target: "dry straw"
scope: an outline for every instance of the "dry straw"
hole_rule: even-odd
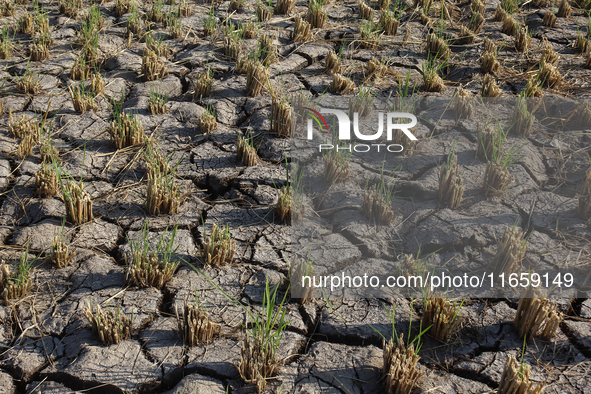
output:
[[[500,89],[496,82],[495,77],[490,74],[485,74],[482,84],[482,88],[481,93],[482,97],[497,97],[501,95]]]
[[[147,48],[144,48],[142,58],[142,73],[145,81],[152,81],[161,79],[165,77],[168,73],[167,67],[157,54],[153,51]]]
[[[214,223],[209,236],[205,236],[205,223],[203,227],[203,234],[204,240],[202,244],[199,248],[203,260],[205,265],[216,267],[232,263],[236,251],[235,242],[230,232],[228,224],[223,228]]]
[[[423,309],[422,327],[429,327],[427,333],[436,339],[443,342],[448,340],[455,331],[461,322],[459,317],[459,313],[464,302],[452,302],[441,297],[434,297],[429,295],[423,299]]]
[[[530,367],[522,362],[518,363],[514,356],[509,355],[505,368],[501,376],[498,392],[500,394],[541,394],[545,385],[544,383],[537,385],[530,381],[531,374]]]
[[[543,18],[543,22],[546,27],[550,27],[552,28],[556,27],[557,20],[557,16],[550,10],[547,10]]]
[[[572,8],[568,0],[561,0],[557,14],[558,17],[567,18],[572,14]]]
[[[506,227],[502,238],[498,246],[497,251],[491,262],[495,276],[505,273],[507,275],[513,273],[518,268],[527,250],[527,239],[524,239],[524,234],[515,224],[512,228]]]
[[[322,28],[327,18],[327,14],[324,8],[324,4],[328,2],[327,0],[310,0],[308,10],[307,20],[311,24],[313,28]]]
[[[246,166],[253,166],[257,164],[259,160],[252,136],[249,132],[247,135],[238,134],[237,151],[237,158]]]
[[[292,33],[292,40],[295,42],[304,42],[308,40],[311,36],[311,27],[310,23],[304,20],[303,20],[299,15],[295,17],[294,26]]]
[[[410,394],[415,387],[419,379],[423,374],[419,368],[418,362],[420,358],[415,349],[414,343],[411,343],[408,347],[404,345],[403,334],[401,334],[396,343],[391,339],[383,344],[383,373],[386,378],[385,386],[387,394]]]
[[[373,16],[374,10],[369,6],[362,0],[359,0],[358,3],[359,13],[359,17],[362,19],[371,20],[369,21],[373,20]]]
[[[439,187],[438,198],[440,205],[445,206],[451,209],[455,209],[461,204],[464,191],[464,183],[461,171],[457,163],[457,156],[454,151],[454,147],[453,145],[447,160],[447,165],[441,167],[439,175]]]
[[[249,97],[255,97],[259,95],[263,92],[267,82],[269,78],[269,72],[267,68],[259,61],[252,61],[249,65],[247,75],[246,90]]]
[[[333,80],[330,86],[331,91],[337,94],[347,94],[352,92],[355,88],[355,83],[349,78],[345,77],[338,73],[333,74]]]
[[[583,220],[591,220],[591,168],[586,171],[586,176],[583,182],[582,194],[578,197],[579,207],[579,214]]]
[[[278,14],[282,15],[286,15],[290,14],[293,10],[295,6],[296,2],[296,0],[277,0],[277,2],[275,6],[275,13]]]
[[[176,236],[177,227],[174,227],[169,235],[168,227],[163,234],[158,238],[157,246],[155,248],[151,245],[149,236],[148,221],[146,220],[139,234],[139,239],[135,240],[128,239],[130,250],[130,255],[125,255],[125,259],[127,267],[126,280],[129,285],[142,288],[151,287],[162,289],[167,282],[171,280],[176,270],[179,265],[179,261],[173,261],[172,257],[178,248],[173,247]]]
[[[341,71],[341,60],[337,54],[332,50],[330,50],[326,56],[325,61],[325,69],[328,74],[340,73]]]
[[[175,304],[175,310],[178,326],[179,333],[185,345],[190,346],[203,346],[213,341],[213,339],[219,336],[221,331],[221,325],[211,321],[210,316],[205,307],[200,304],[197,294],[195,294],[195,301],[192,305],[185,301],[183,308],[180,315]]]
[[[562,316],[555,305],[551,304],[549,298],[540,297],[536,297],[536,290],[532,287],[528,287],[520,299],[514,322],[514,324],[519,333],[520,337],[530,339],[536,336],[547,341],[554,337],[559,326],[562,321]]]
[[[62,184],[63,199],[66,206],[66,217],[67,221],[76,225],[82,224],[93,220],[93,210],[91,196],[86,192],[82,181],[76,182],[72,180],[68,180]]]
[[[291,105],[290,107],[289,101],[286,95],[282,95],[279,91],[272,95],[271,112],[271,131],[277,134],[278,136],[287,137],[291,136],[292,128]]]
[[[57,176],[53,167],[48,165],[43,161],[42,168],[38,170],[35,174],[35,191],[34,196],[42,198],[49,198],[54,197],[57,193],[59,188]]]
[[[131,337],[131,320],[129,319],[122,313],[119,305],[116,306],[115,310],[109,309],[105,312],[98,303],[94,309],[90,302],[83,311],[85,316],[91,325],[93,331],[99,338],[103,344],[107,345],[116,344]]]
[[[30,273],[33,265],[37,259],[37,256],[29,262],[28,246],[21,254],[19,258],[17,267],[12,271],[3,259],[0,263],[0,293],[7,304],[10,300],[22,298],[28,293],[32,285],[30,277]]]
[[[144,143],[145,137],[144,129],[140,121],[136,116],[125,113],[115,113],[114,119],[111,122],[108,131],[111,137],[111,141],[116,148],[120,149],[131,146]]]

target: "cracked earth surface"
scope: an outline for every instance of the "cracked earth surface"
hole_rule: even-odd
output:
[[[31,253],[42,257],[32,272],[33,288],[26,297],[0,306],[0,393],[241,393],[253,390],[241,381],[237,368],[247,315],[188,265],[183,263],[162,290],[126,286],[124,255],[148,216],[152,237],[177,224],[177,255],[193,265],[203,267],[198,250],[205,231],[215,223],[227,224],[238,245],[233,266],[202,269],[226,294],[252,306],[260,305],[265,278],[277,285],[288,275],[290,228],[279,221],[275,208],[279,189],[286,181],[285,159],[291,143],[270,131],[270,93],[252,98],[245,94],[246,77],[237,72],[235,62],[224,55],[222,35],[211,38],[204,35],[204,20],[211,4],[191,3],[191,15],[182,17],[183,37],[172,39],[160,22],[151,27],[169,46],[168,75],[160,81],[142,82],[141,56],[145,43],[136,37],[128,41],[126,30],[128,14],[116,17],[112,1],[98,5],[106,20],[98,39],[106,91],[97,97],[97,111],[75,112],[67,87],[79,84],[68,76],[81,50],[76,37],[82,20],[61,15],[55,2],[40,1],[49,17],[54,42],[47,60],[28,63],[29,34],[16,34],[17,47],[11,57],[0,61],[4,114],[0,118],[0,255],[12,262],[28,242]],[[506,224],[532,222],[533,230],[526,258],[552,265],[563,264],[565,257],[589,259],[590,225],[577,216],[577,198],[588,166],[589,133],[537,134],[511,140],[514,144],[525,144],[526,155],[509,169],[517,180],[503,197],[483,198],[477,178],[484,168],[473,160],[477,141],[471,125],[435,133],[421,141],[413,155],[402,159],[397,173],[396,218],[390,229],[399,239],[396,252],[416,253],[417,242],[434,250],[442,248],[439,259],[489,260]],[[290,323],[280,345],[281,372],[269,385],[268,391],[287,393],[381,393],[382,335],[391,335],[392,328],[382,304],[396,307],[397,331],[403,331],[421,315],[420,301],[366,299],[286,304]],[[293,15],[306,13],[307,2],[299,1],[291,15],[274,15],[260,30],[274,35],[279,59],[269,67],[271,84],[284,88],[285,94],[307,91],[318,97],[333,80],[323,69],[327,52],[343,48],[343,67],[358,86],[368,82],[365,64],[374,57],[388,59],[390,73],[370,85],[378,97],[389,97],[409,71],[411,82],[421,87],[425,37],[429,31],[412,7],[403,13],[397,36],[384,36],[378,49],[360,49],[356,42],[359,34],[357,2],[338,1],[327,4],[328,22],[307,43],[292,42]],[[519,13],[533,34],[529,51],[518,53],[493,17],[499,1],[487,1],[484,28],[472,44],[452,45],[451,67],[444,70],[447,89],[438,95],[450,97],[459,82],[474,96],[480,92],[483,75],[479,69],[484,36],[500,45],[499,59],[503,68],[498,80],[502,95],[519,95],[539,60],[539,49],[545,38],[560,56],[561,87],[544,91],[550,96],[589,97],[591,72],[583,67],[587,58],[572,47],[579,28],[587,26],[586,14],[576,7],[571,18],[559,18],[556,28],[545,27],[541,20],[547,7],[523,6]],[[469,299],[462,310],[463,326],[446,344],[427,338],[421,350],[420,368],[424,373],[416,392],[483,393],[496,390],[507,356],[521,357],[522,342],[513,326],[517,299]],[[66,236],[76,252],[70,266],[59,269],[44,261],[55,235],[60,232],[66,207],[60,198],[34,198],[34,174],[42,167],[39,152],[20,160],[16,155],[17,140],[8,132],[9,110],[15,115],[40,116],[48,109],[52,122],[51,142],[57,147],[64,170],[81,177],[93,201],[95,220],[78,226],[66,224]],[[524,357],[532,369],[534,382],[548,381],[544,393],[583,393],[591,389],[591,298],[582,297],[558,302],[565,319],[551,341],[532,340]],[[138,148],[116,150],[110,143],[107,130],[111,116],[109,101],[123,95],[123,111],[137,114],[147,133],[157,137],[163,150],[179,162],[177,177],[187,195],[176,215],[149,216],[145,208],[146,170]],[[224,336],[205,346],[188,348],[178,336],[174,310],[196,291],[205,299],[213,320],[223,325]],[[89,299],[109,305],[120,304],[124,313],[134,315],[131,338],[113,346],[102,346],[81,312]],[[476,175],[468,183],[465,203],[457,210],[437,210],[437,171],[455,139],[460,164]],[[350,238],[338,239],[351,262],[360,257],[359,248],[372,251],[378,260],[385,249],[368,235],[368,226],[351,228]],[[253,130],[260,160],[256,166],[244,167],[236,157],[237,135]],[[234,22],[256,19],[254,1],[247,1],[245,10],[228,13],[229,1],[214,4],[219,28],[227,17]],[[190,82],[210,66],[216,79],[209,98],[193,99]],[[15,84],[27,70],[39,74],[41,89],[36,95],[18,93]],[[146,110],[151,88],[169,96],[168,113],[154,116]],[[469,22],[469,2],[456,2],[456,18],[446,22],[446,31],[456,38],[460,25]],[[197,121],[208,105],[215,109],[218,125],[214,133],[202,134]],[[464,222],[465,218],[496,214],[497,222],[480,227]],[[27,1],[11,16],[2,17],[0,25],[12,26],[25,8],[32,12],[33,6]],[[529,217],[532,196],[539,198],[536,211]],[[255,49],[257,39],[246,39],[244,46]],[[350,209],[353,220],[364,221],[355,209]],[[140,4],[140,15],[148,12],[152,5]]]

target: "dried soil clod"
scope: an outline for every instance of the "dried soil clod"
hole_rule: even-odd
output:
[[[462,174],[457,163],[457,155],[452,151],[448,157],[448,163],[440,169],[439,178],[439,186],[438,199],[441,205],[449,207],[451,209],[455,209],[461,204],[464,191],[464,183]]]
[[[534,288],[529,286],[524,292],[519,301],[514,323],[515,326],[518,331],[521,338],[525,337],[529,340],[535,336],[547,341],[554,337],[559,326],[562,321],[562,317],[556,306],[551,304],[549,298],[538,297]]]
[[[235,242],[230,232],[229,226],[221,227],[214,223],[209,237],[205,235],[205,228],[204,231],[204,240],[202,244],[199,248],[204,264],[208,266],[217,267],[232,263],[236,251]]]
[[[530,381],[531,371],[528,365],[517,362],[514,356],[509,355],[505,368],[501,376],[498,392],[500,394],[510,393],[517,394],[541,394],[545,385],[544,383],[537,385]]]
[[[211,342],[220,335],[221,329],[220,325],[211,321],[209,313],[204,309],[206,308],[199,303],[197,295],[195,295],[195,304],[190,304],[185,302],[180,315],[175,304],[175,309],[178,325],[179,334],[185,345],[190,346],[202,346]]]
[[[523,238],[524,235],[521,229],[519,229],[516,225],[511,228],[506,226],[502,239],[498,245],[497,251],[491,262],[491,266],[493,267],[495,276],[505,273],[507,275],[511,274],[518,268],[527,250],[527,240]]]
[[[89,302],[84,310],[84,314],[91,325],[93,331],[99,338],[104,345],[116,344],[131,337],[131,321],[122,313],[119,305],[118,304],[114,311],[110,308],[105,312],[98,303],[94,309]]]

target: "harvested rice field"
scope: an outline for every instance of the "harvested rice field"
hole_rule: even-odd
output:
[[[591,2],[584,0],[345,0],[117,1],[57,0],[0,0],[0,389],[0,393],[211,393],[391,393],[587,393],[591,388]],[[342,114],[367,119],[379,102],[411,102],[419,123],[406,134],[387,135],[402,151],[368,156],[359,150],[318,152],[320,131],[336,126],[319,102],[344,102]],[[328,294],[331,274],[364,269],[367,274],[435,275],[431,267],[447,267],[459,276],[488,266],[491,277],[504,277],[512,291],[459,293],[422,285],[419,292],[395,295],[361,293]],[[471,111],[479,102],[506,122],[490,124]],[[301,286],[305,277],[329,281],[323,289]],[[307,127],[314,129],[314,142],[296,137]],[[451,104],[454,117],[441,112],[441,103]]]

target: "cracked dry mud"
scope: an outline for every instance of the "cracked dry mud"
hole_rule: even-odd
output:
[[[279,188],[286,183],[285,161],[290,142],[270,132],[270,93],[250,98],[246,93],[246,76],[237,73],[236,62],[223,54],[223,23],[256,20],[254,0],[246,0],[244,10],[228,12],[229,1],[215,3],[218,35],[206,37],[203,24],[211,5],[190,1],[191,15],[182,17],[182,38],[174,39],[160,22],[152,25],[153,33],[170,47],[167,77],[145,83],[142,78],[143,37],[128,38],[126,26],[131,14],[115,16],[115,1],[97,4],[106,21],[97,38],[105,91],[96,97],[97,111],[76,113],[67,88],[81,83],[70,79],[70,71],[81,52],[77,33],[90,4],[85,3],[77,18],[61,15],[56,2],[38,2],[48,14],[53,42],[48,59],[28,62],[29,34],[16,33],[13,54],[0,62],[2,112],[0,118],[0,235],[2,259],[13,261],[28,244],[31,253],[40,256],[32,272],[33,287],[26,297],[0,305],[0,393],[241,393],[253,390],[241,381],[237,367],[247,314],[231,303],[208,281],[184,262],[163,289],[128,287],[125,280],[125,255],[129,250],[128,237],[135,238],[149,217],[151,240],[177,224],[176,254],[190,264],[203,268],[197,248],[214,223],[228,224],[237,248],[233,265],[203,270],[226,294],[254,307],[261,304],[265,278],[277,285],[288,276],[290,228],[280,222],[275,209]],[[525,144],[526,156],[509,168],[517,180],[502,197],[484,198],[479,188],[483,165],[475,161],[476,130],[469,126],[425,134],[412,156],[402,157],[397,173],[396,218],[388,230],[400,240],[395,253],[416,253],[417,243],[442,250],[437,258],[479,262],[490,259],[506,224],[531,222],[533,230],[526,258],[554,266],[576,259],[589,260],[590,225],[577,217],[577,198],[588,166],[589,133],[532,134],[529,138],[510,137],[513,144]],[[267,389],[284,393],[373,393],[382,392],[382,337],[391,335],[392,327],[382,304],[396,307],[397,331],[403,331],[421,315],[420,303],[405,299],[386,300],[366,299],[286,304],[290,322],[280,347],[281,371]],[[327,52],[342,49],[343,71],[359,85],[370,85],[378,98],[395,94],[407,74],[422,95],[422,69],[426,61],[424,43],[429,30],[412,5],[402,15],[396,36],[383,36],[377,49],[360,49],[357,1],[332,1],[326,6],[327,22],[305,43],[291,41],[294,15],[307,13],[307,1],[299,1],[291,15],[275,15],[259,30],[274,36],[279,60],[269,66],[270,84],[286,95],[306,90],[319,97],[333,80],[323,69]],[[544,90],[547,96],[589,97],[591,71],[584,68],[587,57],[573,48],[578,32],[589,29],[584,11],[575,6],[570,18],[559,18],[555,28],[543,26],[544,11],[558,7],[523,4],[518,14],[533,36],[527,52],[515,51],[512,37],[502,33],[494,17],[499,0],[485,2],[485,25],[472,44],[453,44],[449,67],[440,71],[447,87],[439,96],[450,97],[459,82],[471,95],[479,95],[483,77],[479,64],[485,36],[497,43],[502,69],[497,78],[502,95],[517,96],[537,69],[541,47],[545,39],[559,55],[560,86]],[[462,310],[463,326],[446,344],[427,337],[420,353],[422,377],[415,392],[444,393],[485,393],[497,389],[507,356],[521,357],[522,342],[513,326],[517,299],[469,299]],[[94,220],[80,225],[65,224],[65,236],[75,251],[69,267],[58,269],[45,260],[66,211],[61,198],[34,197],[35,174],[42,166],[38,148],[24,160],[17,157],[18,140],[8,132],[10,110],[14,116],[42,116],[47,110],[51,123],[51,143],[57,148],[63,168],[82,180],[93,201]],[[546,393],[582,393],[591,390],[591,299],[581,298],[559,301],[566,318],[551,341],[532,340],[524,357],[536,382],[547,381]],[[123,96],[123,111],[136,114],[146,130],[178,164],[176,176],[186,197],[176,215],[149,216],[145,207],[146,170],[139,146],[117,151],[109,142],[110,102]],[[221,324],[226,335],[205,346],[185,348],[177,332],[175,309],[197,291],[205,301],[213,320]],[[132,337],[112,346],[102,346],[81,312],[89,300],[108,306],[120,304],[124,314],[133,315]],[[459,162],[469,175],[464,204],[457,210],[437,210],[437,171],[455,139]],[[343,258],[352,263],[361,257],[360,247],[378,259],[388,257],[357,209],[346,212],[360,226],[351,227],[350,238],[334,239],[343,246]],[[260,161],[256,166],[244,167],[236,156],[238,134],[253,131]],[[469,22],[470,2],[450,2],[458,14],[444,24],[447,32],[456,39],[461,25]],[[209,66],[215,77],[210,97],[193,99],[191,82]],[[151,116],[146,107],[154,89],[169,97],[167,113]],[[39,76],[40,91],[33,95],[18,92],[16,82],[28,72]],[[378,80],[368,78],[366,64],[373,57],[387,60],[389,72]],[[25,9],[33,14],[35,6],[26,0],[0,22],[10,33]],[[202,134],[198,121],[209,105],[215,110],[218,126],[211,134]],[[494,215],[498,219],[481,225],[466,225],[466,218]],[[257,38],[244,40],[245,51],[257,47]],[[532,195],[538,196],[537,209],[529,216]],[[153,5],[140,3],[139,14],[144,16]],[[436,10],[429,16],[432,25],[440,22]],[[375,22],[381,11],[372,0]]]

